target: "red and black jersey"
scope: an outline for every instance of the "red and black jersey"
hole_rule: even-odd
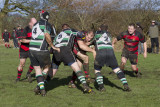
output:
[[[138,46],[139,42],[144,43],[145,41],[144,37],[140,32],[136,31],[132,34],[128,34],[130,33],[127,31],[126,32],[122,32],[117,38],[117,40],[119,40],[123,39],[124,41],[124,48],[133,53],[138,54]]]
[[[2,34],[2,39],[6,39],[7,40],[11,37],[9,32],[5,32],[3,33]]]
[[[24,30],[22,34],[22,35],[21,39],[22,38],[30,40],[32,35],[32,29],[28,28],[30,27],[28,25]],[[29,50],[29,43],[21,43],[20,48],[20,52],[30,51]]]
[[[24,37],[23,33],[23,29],[17,29],[16,32],[17,38],[21,38],[23,35]]]
[[[84,41],[85,37],[85,34],[82,32],[78,32],[77,35],[74,40],[74,47],[79,49],[80,51],[80,49],[77,42],[79,40]]]

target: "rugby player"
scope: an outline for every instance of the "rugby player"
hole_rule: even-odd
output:
[[[6,28],[4,31],[4,33],[2,33],[2,39],[5,43],[5,47],[8,48],[10,48],[9,40],[11,36],[9,32],[8,33]]]
[[[29,56],[29,43],[31,39],[32,32],[32,28],[35,23],[37,22],[35,18],[31,18],[29,24],[24,30],[21,37],[18,38],[21,40],[19,40],[21,43],[19,51],[19,55],[20,61],[19,65],[17,69],[18,69],[16,82],[20,81],[21,76],[23,71],[23,68],[25,65],[26,60]],[[26,76],[27,77],[29,82],[32,82],[31,73],[30,75],[31,71],[32,73],[33,67],[34,66],[30,65],[27,73]]]
[[[70,66],[76,74],[78,78],[82,84],[83,87],[83,91],[87,93],[93,93],[92,89],[87,85],[85,78],[83,75],[83,73],[80,68],[76,60],[74,55],[73,54],[72,49],[73,51],[73,46],[75,37],[81,33],[75,30],[71,29],[70,28],[68,24],[63,24],[62,26],[62,30],[54,40],[54,45],[55,47],[59,47],[60,49],[60,53],[56,52],[58,51],[53,51],[52,66],[53,72],[53,74],[54,75],[50,76],[50,78],[53,77],[56,73],[58,69],[58,68],[62,61],[63,62],[65,66],[66,65]],[[95,55],[95,51],[90,49],[89,47],[85,45],[86,50],[84,51],[89,51],[94,53]]]
[[[47,95],[46,94],[44,83],[44,77],[42,73],[42,72],[47,73],[50,67],[51,63],[50,57],[50,53],[48,49],[49,44],[53,49],[56,49],[59,53],[59,49],[54,47],[52,42],[50,34],[51,34],[52,27],[50,23],[48,21],[49,17],[49,13],[45,11],[42,10],[40,13],[40,20],[33,26],[32,31],[32,37],[29,45],[30,57],[31,63],[33,66],[35,70],[36,74],[37,83],[38,83],[35,89],[34,90],[35,94],[39,94],[39,93],[43,96]]]
[[[93,83],[94,81],[94,79],[91,79],[90,75],[89,74],[89,58],[87,54],[85,53],[89,51],[87,50],[91,51],[93,50],[88,47],[86,49],[86,46],[93,45],[94,32],[93,31],[89,31],[87,32],[82,32],[82,34],[81,35],[77,35],[75,39],[74,45],[73,52],[75,56],[77,61],[80,68],[82,67],[82,63],[83,65],[84,72],[86,76],[86,79],[87,83]],[[76,88],[76,85],[74,84],[76,79],[77,79],[77,77],[75,73],[76,72],[73,72],[71,81],[70,81],[68,86],[71,88]]]
[[[98,82],[98,87],[99,91],[104,91],[106,90],[103,83],[103,77],[100,71],[101,71],[102,67],[105,65],[110,67],[114,72],[115,73],[116,73],[118,77],[121,81],[123,84],[125,92],[126,91],[131,91],[129,87],[126,79],[124,74],[120,69],[118,66],[118,63],[115,56],[113,48],[111,42],[111,37],[110,33],[107,32],[108,28],[108,26],[106,25],[101,25],[99,29],[101,30],[99,31],[97,31],[95,35],[95,42],[96,56],[94,64],[95,73],[96,79],[97,84]]]
[[[139,42],[143,43],[144,47],[144,58],[148,57],[147,56],[147,47],[144,36],[139,32],[136,29],[135,24],[132,23],[128,25],[128,30],[124,32],[123,32],[113,40],[112,45],[114,48],[114,44],[118,41],[123,39],[124,41],[124,47],[122,53],[121,63],[120,67],[122,71],[123,70],[124,72],[124,68],[127,61],[129,58],[131,65],[131,67],[133,71],[136,75],[136,77],[141,77],[141,73],[138,72],[137,64],[138,62],[138,46]]]

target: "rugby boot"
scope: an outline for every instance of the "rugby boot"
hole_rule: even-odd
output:
[[[20,78],[17,78],[15,81],[16,83],[20,81]]]
[[[46,96],[46,92],[45,89],[41,89],[43,90],[40,90],[41,96],[44,96],[42,97]]]
[[[40,93],[40,87],[38,86],[36,86],[35,90],[34,88],[35,95],[39,95]]]
[[[101,92],[106,92],[106,90],[103,84],[99,85],[98,91],[99,90]]]
[[[83,88],[82,86],[83,90],[83,92],[86,93],[94,93],[94,92],[87,84],[83,84]]]
[[[69,88],[77,88],[73,81],[70,81],[68,85]]]
[[[135,76],[138,78],[141,78],[142,77],[142,73],[138,72],[135,72]]]
[[[32,81],[32,79],[31,74],[26,74],[26,78],[27,78],[29,83],[33,82]]]
[[[124,91],[128,91],[127,92],[131,91],[131,90],[128,85],[129,84],[125,84],[123,85],[124,87]]]

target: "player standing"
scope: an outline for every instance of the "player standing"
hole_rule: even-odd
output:
[[[128,85],[127,81],[124,74],[120,69],[118,66],[118,63],[115,56],[113,48],[111,42],[111,37],[110,33],[107,32],[108,28],[108,26],[106,25],[101,25],[100,27],[100,31],[97,31],[95,35],[95,41],[96,56],[94,64],[95,73],[96,77],[96,82],[97,82],[99,87],[99,91],[105,91],[104,85],[103,82],[103,77],[100,71],[101,71],[101,70],[104,65],[108,66],[116,73],[118,77],[121,81],[123,84],[125,92],[126,91],[130,91],[130,89]]]
[[[37,84],[38,82],[37,86],[34,91],[35,91],[36,94],[42,93],[40,94],[45,97],[46,93],[44,85],[44,77],[42,73],[43,72],[47,73],[50,67],[51,63],[50,57],[50,53],[48,49],[48,45],[50,45],[52,48],[57,50],[58,52],[59,50],[59,49],[54,47],[52,42],[50,34],[51,34],[52,27],[50,23],[48,21],[49,17],[49,13],[45,11],[41,11],[40,14],[40,20],[33,26],[32,31],[32,37],[29,45],[30,55],[31,64],[32,64],[35,70],[36,74]]]
[[[19,36],[20,41],[21,43],[20,47],[19,52],[20,63],[17,69],[18,70],[16,82],[20,81],[21,76],[23,71],[23,68],[25,64],[26,60],[29,56],[29,43],[31,39],[32,33],[32,29],[33,25],[37,22],[35,18],[31,18],[29,24],[24,30],[21,37]],[[33,68],[32,64],[31,66],[30,64],[26,77],[27,77],[29,82],[32,82],[31,75],[30,73],[32,72]]]
[[[6,28],[4,31],[4,33],[2,33],[2,38],[5,43],[5,47],[8,48],[10,48],[9,41],[9,40],[11,36],[9,32],[8,33]]]
[[[138,61],[138,46],[139,42],[143,43],[144,47],[144,58],[148,57],[147,56],[147,47],[144,36],[139,32],[137,31],[136,30],[135,24],[132,24],[132,23],[128,25],[128,30],[124,32],[123,32],[113,40],[112,45],[114,48],[114,44],[118,41],[122,39],[124,40],[124,47],[122,53],[121,63],[120,67],[124,72],[124,67],[127,61],[127,59],[129,59],[131,64],[132,69],[135,73],[137,78],[138,77],[141,77],[141,75],[138,71],[137,65]]]

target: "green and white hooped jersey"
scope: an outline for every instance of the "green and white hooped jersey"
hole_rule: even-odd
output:
[[[78,32],[78,31],[73,30],[69,29],[66,29],[64,30],[58,34],[54,40],[53,44],[55,47],[59,47],[66,46],[72,47],[73,43],[74,43],[74,39]]]
[[[30,47],[29,48],[30,50],[39,51],[48,51],[48,44],[46,40],[45,39],[45,35],[43,34],[48,33],[50,34],[50,29],[49,31],[50,27],[50,24],[47,22],[43,20],[41,20],[37,23],[36,23],[32,29],[32,38],[30,42]]]
[[[111,38],[110,34],[107,32],[98,31],[95,35],[96,46],[98,50],[103,49],[112,49]]]

